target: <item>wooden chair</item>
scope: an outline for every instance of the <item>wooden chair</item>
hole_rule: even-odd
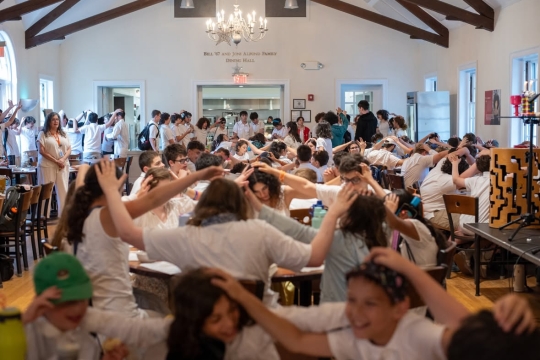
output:
[[[265,287],[265,283],[263,281],[259,280],[239,280],[239,281],[243,286],[244,288],[253,294],[258,298],[261,300],[263,299]]]
[[[0,247],[6,248],[15,247],[15,259],[17,271],[17,276],[22,277],[22,268],[24,265],[24,270],[28,270],[28,264],[25,229],[25,214],[29,211],[32,194],[32,190],[28,192],[19,194],[19,198],[17,202],[17,212],[14,219],[16,225],[14,231],[0,231],[0,238],[4,239],[5,243],[0,245]],[[21,254],[22,258],[23,266],[21,266]],[[10,241],[14,243],[14,245],[10,245]]]
[[[294,210],[290,210],[290,217],[296,220],[300,223],[309,226],[311,226],[311,217],[309,213],[310,209],[298,209]]]
[[[59,250],[58,247],[54,246],[50,243],[49,244],[48,239],[42,239],[41,242],[42,247],[44,250],[46,256],[50,255],[50,254]]]
[[[438,267],[426,268],[424,269],[434,280],[442,285],[444,284],[447,272],[447,268],[444,266],[436,266]],[[410,309],[418,307],[425,306],[425,303],[412,285],[410,285],[408,291],[408,295],[410,299]]]
[[[36,261],[39,255],[36,250],[35,235],[36,226],[35,228],[36,221],[38,208],[39,199],[41,194],[42,186],[38,185],[31,188],[33,189],[32,196],[30,204],[30,219],[25,220],[25,234],[27,237],[30,236],[31,245],[33,254],[33,259]]]
[[[405,189],[404,177],[400,175],[393,174],[387,173],[387,179],[388,179],[391,190],[400,189]]]
[[[465,241],[466,242],[470,241],[474,241],[474,236],[466,235],[456,235],[455,232],[457,229],[453,223],[452,214],[461,214],[474,216],[475,220],[474,223],[478,222],[478,207],[479,202],[478,198],[473,197],[464,195],[443,195],[443,197],[447,213],[449,223],[451,240],[454,242],[457,240]]]
[[[126,158],[116,158],[118,159],[114,159],[115,164],[123,173],[125,168],[127,160]]]
[[[451,270],[453,265],[454,260],[453,259],[456,252],[457,246],[455,242],[450,242],[449,246],[445,249],[439,251],[437,258],[438,265],[441,266],[445,266],[447,269],[447,274],[446,278],[449,279],[451,274]]]
[[[42,185],[41,193],[39,199],[37,212],[37,216],[35,224],[37,230],[39,251],[40,257],[44,256],[41,240],[45,238],[49,238],[48,231],[48,213],[50,202],[52,198],[54,183],[50,181],[50,183]],[[41,233],[42,229],[45,235],[42,237]]]

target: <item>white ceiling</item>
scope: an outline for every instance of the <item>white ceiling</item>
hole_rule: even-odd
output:
[[[43,32],[49,31],[116,7],[132,2],[137,0],[82,0],[46,28]],[[342,0],[344,1],[376,12],[402,22],[425,29],[429,29],[428,27],[394,0]],[[46,14],[57,6],[56,4],[23,16],[23,21],[25,28],[29,27]],[[522,0],[483,0],[495,9],[507,7]],[[427,10],[433,16],[450,29],[458,27],[464,24],[458,21],[447,21],[443,15]],[[474,12],[463,0],[441,0],[447,3]],[[29,0],[16,0],[17,4]],[[173,0],[166,0],[172,3]]]

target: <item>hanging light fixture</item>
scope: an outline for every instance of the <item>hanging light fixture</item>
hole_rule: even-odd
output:
[[[297,0],[286,0],[285,3],[285,9],[298,9],[299,6],[298,5]]]
[[[185,9],[193,9],[194,7],[194,5],[193,0],[182,0],[180,8]]]
[[[242,16],[242,12],[239,8],[239,5],[234,5],[234,11],[226,21],[224,9],[223,11],[217,13],[217,23],[210,19],[206,22],[206,32],[209,38],[218,45],[222,42],[228,43],[231,46],[231,41],[237,45],[244,39],[247,42],[255,42],[260,40],[265,37],[267,30],[268,32],[267,21],[260,16],[257,24],[256,14],[254,10],[251,14],[247,13],[247,19]]]

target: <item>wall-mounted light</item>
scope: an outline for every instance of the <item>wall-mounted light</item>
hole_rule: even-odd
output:
[[[324,66],[322,63],[315,61],[311,61],[307,62],[301,63],[301,67],[305,70],[320,70],[324,68]]]
[[[285,9],[298,9],[299,6],[298,5],[297,0],[286,0],[285,3]]]
[[[180,8],[185,9],[193,9],[194,7],[194,5],[193,0],[182,0],[180,7]]]

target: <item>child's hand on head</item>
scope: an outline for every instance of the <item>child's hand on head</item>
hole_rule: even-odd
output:
[[[349,183],[344,186],[343,187],[338,194],[336,200],[329,209],[329,213],[332,213],[338,216],[345,214],[352,204],[358,197],[358,193],[355,191],[353,186]]]
[[[528,302],[524,297],[514,294],[509,294],[496,301],[493,311],[495,319],[499,325],[506,333],[514,330],[515,334],[519,335],[525,332],[530,333],[537,327],[536,320]]]
[[[370,165],[364,164],[366,163],[362,163],[360,164],[361,170],[361,174],[359,175],[362,180],[369,183],[373,178],[371,170],[369,166]]]
[[[205,271],[209,274],[213,276],[211,283],[225,291],[229,296],[231,298],[236,301],[239,301],[242,295],[246,294],[247,291],[240,282],[239,282],[233,277],[225,271],[215,268],[210,268]]]
[[[385,266],[400,273],[405,274],[407,269],[411,268],[416,266],[406,259],[399,253],[391,248],[385,247],[374,247],[364,261],[367,262],[371,261],[377,264]]]
[[[153,176],[151,175],[144,179],[139,190],[136,195],[137,195],[137,198],[140,198],[144,196],[148,193],[150,187],[149,183],[153,180]]]
[[[23,324],[27,324],[32,322],[43,315],[45,312],[54,308],[52,300],[61,299],[61,290],[54,286],[47,289],[37,296],[34,299],[22,316]]]
[[[116,174],[117,167],[114,162],[106,159],[102,159],[99,163],[95,164],[98,181],[103,192],[110,191],[114,191],[118,192],[120,188],[124,183],[126,179],[127,175],[123,174],[118,180]]]

